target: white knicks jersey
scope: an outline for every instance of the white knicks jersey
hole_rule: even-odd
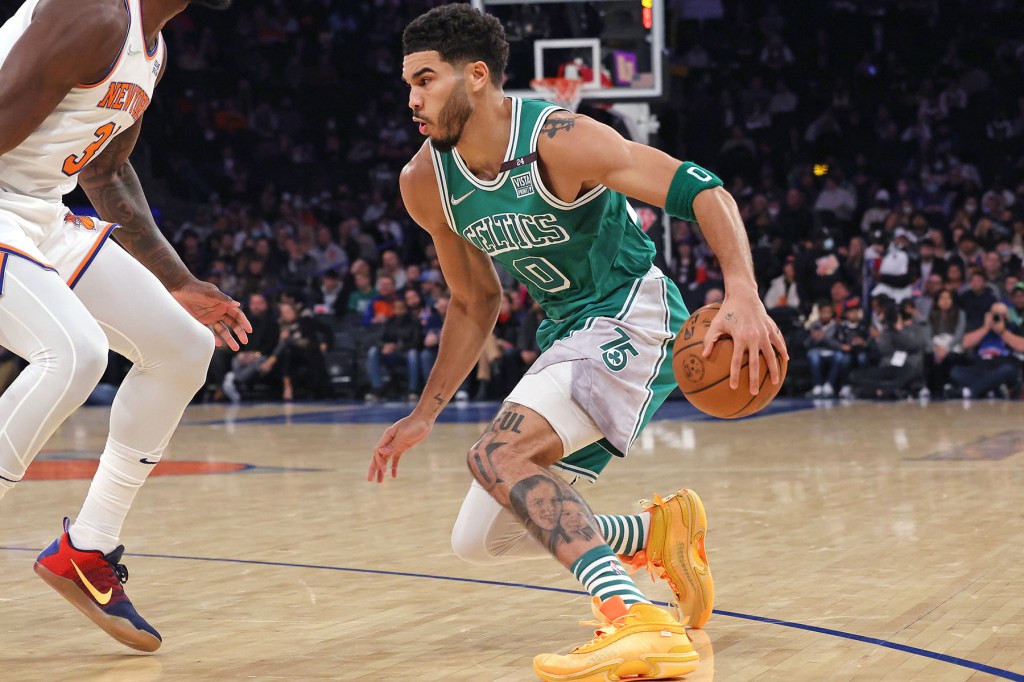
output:
[[[18,147],[0,156],[0,189],[49,201],[57,201],[76,187],[78,173],[105,148],[115,136],[131,127],[141,116],[149,104],[158,76],[165,60],[166,50],[161,34],[152,53],[147,49],[142,23],[141,0],[124,0],[130,16],[121,50],[106,76],[97,83],[76,85],[47,117]],[[0,29],[0,65],[6,60],[11,50],[28,26],[39,0],[27,0]],[[4,75],[0,66],[0,79]]]

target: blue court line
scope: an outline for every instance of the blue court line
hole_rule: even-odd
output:
[[[570,589],[509,582],[397,571],[254,560],[141,553],[133,553],[126,556],[193,561],[321,570],[363,574],[425,579],[524,589],[582,596],[590,596],[586,592]],[[1024,674],[998,668],[981,663],[890,641],[837,630],[777,619],[718,609],[712,611],[717,615],[782,626],[870,644],[990,674],[998,678],[1024,682]],[[0,551],[17,551],[38,552],[38,549],[19,547],[0,547]],[[654,602],[663,606],[670,606],[664,602]]]

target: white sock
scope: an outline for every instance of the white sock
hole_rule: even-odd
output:
[[[107,445],[101,456],[99,466],[79,515],[69,531],[73,545],[79,550],[97,550],[106,554],[118,547],[122,525],[137,492],[162,455],[162,451],[155,453],[138,452],[108,437]]]

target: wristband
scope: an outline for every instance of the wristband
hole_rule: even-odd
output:
[[[684,162],[675,173],[666,198],[665,209],[668,214],[674,218],[690,221],[696,220],[693,210],[693,201],[700,192],[706,189],[722,186],[723,182],[714,174],[702,167],[692,162]]]

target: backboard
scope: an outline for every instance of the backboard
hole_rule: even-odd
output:
[[[505,93],[512,96],[538,98],[538,94],[530,88],[530,80],[553,77],[578,78],[584,81],[582,98],[609,101],[643,101],[661,97],[663,84],[664,22],[664,0],[472,0],[473,6],[497,17],[503,24],[511,46]]]

